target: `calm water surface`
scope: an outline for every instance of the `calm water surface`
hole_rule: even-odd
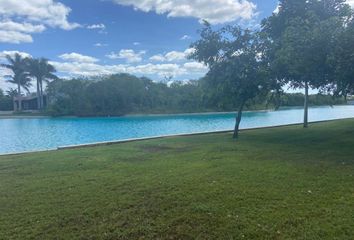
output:
[[[229,130],[233,128],[235,120],[235,113],[213,114],[193,114],[158,116],[143,116],[112,118],[51,118],[39,119],[0,119],[0,154],[18,152],[39,150],[54,149],[61,146],[116,140],[174,134],[187,133],[204,132],[222,130]],[[259,127],[296,123],[300,123],[303,118],[303,109],[299,108],[293,108],[276,111],[258,112],[248,112],[244,113],[241,125],[241,128]],[[309,116],[310,121],[314,121],[336,119],[354,117],[354,106],[336,106],[334,107],[321,107],[311,108]]]

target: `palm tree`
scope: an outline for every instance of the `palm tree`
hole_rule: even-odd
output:
[[[41,109],[43,108],[43,82],[49,82],[49,80],[53,80],[57,79],[57,76],[53,74],[57,71],[56,70],[52,65],[48,63],[48,60],[44,58],[39,58],[41,59],[29,59],[28,66],[28,70],[31,76],[35,78],[36,78],[37,84],[37,98],[38,108]]]
[[[6,91],[6,95],[10,97],[12,99],[18,95],[18,93],[17,89],[11,88],[10,88]]]
[[[10,64],[1,64],[1,66],[8,69],[12,71],[14,73],[11,75],[6,75],[7,82],[9,82],[17,85],[18,108],[19,111],[23,110],[22,109],[22,103],[21,99],[22,95],[21,92],[21,88],[25,89],[28,93],[29,92],[29,88],[31,85],[31,79],[28,72],[26,70],[26,65],[27,59],[22,57],[20,54],[16,53],[13,57],[9,55],[6,56],[6,58],[9,63]]]

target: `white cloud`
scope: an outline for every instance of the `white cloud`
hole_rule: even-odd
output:
[[[109,45],[107,44],[101,43],[97,43],[93,45],[96,47],[105,47]]]
[[[15,51],[4,51],[0,52],[0,61],[5,60],[5,57],[8,55],[12,57],[13,57],[16,53],[20,55],[24,58],[28,57],[32,57],[31,55],[25,52]]]
[[[73,23],[68,22],[67,18],[71,10],[70,8],[59,2],[55,2],[52,0],[27,0],[23,1],[15,0],[0,0],[0,15],[9,18],[14,17],[18,18],[19,17],[32,22],[39,22],[46,25],[53,27],[57,27],[61,28],[65,30],[70,30],[79,27],[79,24]]]
[[[87,29],[98,29],[103,30],[107,27],[105,25],[101,23],[102,24],[95,24],[87,26]]]
[[[0,29],[6,31],[11,31],[29,33],[38,33],[42,32],[46,29],[44,25],[40,24],[38,25],[34,25],[30,23],[25,23],[27,22],[22,23],[14,22],[10,20],[6,20],[1,22],[0,23]]]
[[[204,64],[197,62],[188,62],[184,64],[183,67],[189,72],[202,73],[206,73],[208,69]]]
[[[74,53],[66,53],[59,56],[59,58],[72,62],[87,63],[91,63],[98,62],[99,60],[93,57],[84,55],[78,53],[72,52]]]
[[[141,45],[141,43],[139,42],[134,42],[133,45],[136,46]]]
[[[168,52],[165,56],[166,60],[171,62],[174,61],[180,61],[185,59],[185,55],[184,52],[172,51],[170,52]]]
[[[25,0],[21,1],[17,0],[0,0],[0,13],[1,19],[0,26],[0,42],[12,43],[31,42],[33,41],[32,37],[29,33],[38,33],[43,32],[46,28],[46,26],[56,28],[60,28],[66,30],[71,30],[81,26],[76,23],[70,23],[67,18],[71,10],[70,8],[59,2],[56,2],[52,0]]]
[[[33,39],[31,35],[24,33],[13,31],[6,31],[0,30],[0,42],[7,43],[12,43],[16,44],[23,43],[29,43],[33,42]]]
[[[14,87],[14,85],[5,81],[5,76],[7,76],[13,74],[12,71],[7,69],[3,68],[0,67],[0,89],[4,90],[4,91],[10,88],[10,87]]]
[[[347,0],[347,2],[350,6],[354,8],[354,0]]]
[[[149,60],[159,62],[164,62],[166,60],[164,56],[160,54],[156,54],[158,55],[155,55],[149,58]]]
[[[188,56],[196,50],[192,48],[188,48],[183,52],[175,51],[171,51],[165,54],[166,55],[158,54],[151,57],[150,58],[151,61],[162,62],[168,61],[169,62],[174,62],[183,61],[187,60]]]
[[[123,49],[118,53],[116,53],[112,52],[106,56],[111,59],[124,59],[129,63],[135,63],[140,62],[142,61],[142,57],[145,53],[146,55],[146,51],[135,52],[134,50],[130,49]]]
[[[280,10],[280,6],[279,3],[273,12],[274,14],[278,14]]]
[[[187,40],[191,39],[191,36],[187,35],[185,35],[181,37],[180,40]]]
[[[179,75],[183,75],[185,72],[183,68],[176,64],[154,64],[148,63],[150,64],[141,65],[133,67],[129,67],[127,71],[134,73],[134,74],[147,75],[158,75],[161,77],[168,75],[178,76]]]
[[[197,78],[201,77],[206,74],[207,70],[205,66],[198,63],[193,62],[187,63],[181,65],[168,63],[169,64],[146,64],[134,66],[130,65],[123,64],[113,65],[103,65],[95,63],[66,62],[65,62],[49,62],[54,65],[59,72],[65,76],[92,76],[112,74],[121,73],[127,73],[139,76],[148,76],[154,79],[163,79],[164,76],[181,77],[192,77]]]
[[[60,58],[66,61],[61,62],[57,61],[49,61],[57,69],[58,75],[65,78],[83,76],[92,76],[113,74],[122,73],[127,73],[139,76],[146,76],[151,78],[154,80],[163,80],[165,76],[171,76],[176,80],[187,79],[194,79],[199,78],[205,75],[208,69],[203,64],[195,62],[169,63],[154,64],[152,63],[136,65],[126,64],[99,64],[95,58],[75,53],[61,55]],[[13,56],[16,52],[25,57],[32,56],[28,53],[17,51],[2,51],[0,54],[0,62],[5,60],[5,55],[9,55]],[[0,78],[9,72],[4,69],[0,68]],[[6,84],[2,84],[4,90],[13,85]]]
[[[102,65],[94,63],[86,62],[50,62],[59,72],[67,76],[90,76],[103,75],[116,73],[121,72],[125,72],[125,67],[122,65]]]
[[[186,57],[187,57],[195,52],[197,50],[194,48],[189,48],[185,50],[184,53]]]
[[[16,22],[6,19],[8,20],[4,20],[0,21],[0,42],[13,43],[18,44],[24,42],[33,42],[32,35],[31,37],[30,33],[38,33],[43,32],[46,28],[44,25],[40,24],[35,25],[27,22],[21,23]]]
[[[174,78],[190,79],[194,78],[194,79],[202,77],[208,71],[202,64],[194,62],[187,62],[183,64],[172,63],[162,64],[153,64],[151,63],[138,65],[134,66],[129,64],[122,64],[112,65],[98,64],[96,58],[76,53],[71,53],[69,54],[64,54],[60,55],[61,59],[65,60],[64,62],[50,61],[50,62],[58,71],[58,75],[64,78],[83,76],[92,76],[113,74],[122,73],[127,73],[139,76],[145,76],[150,77],[154,80],[161,80],[166,76],[171,76]],[[17,51],[13,50],[14,51],[0,51],[0,62],[6,62],[5,56],[8,55],[13,56],[17,53],[24,57],[32,57],[29,53]],[[5,69],[0,67],[0,79],[3,79],[3,76],[11,74],[11,71]],[[3,81],[0,81],[0,88],[7,89],[14,86]]]
[[[118,4],[128,6],[133,6],[136,10],[140,10],[146,12],[154,11],[158,14],[167,14],[168,17],[193,17],[202,20],[204,19],[213,24],[217,24],[231,22],[237,20],[250,20],[255,15],[256,5],[249,0],[200,0],[196,1],[186,0],[181,0],[177,1],[173,0],[139,0],[141,1],[133,0],[112,0]]]

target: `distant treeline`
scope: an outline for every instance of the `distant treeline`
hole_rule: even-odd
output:
[[[330,95],[316,94],[312,95],[309,95],[309,104],[312,106],[322,106],[326,105],[328,106],[346,104],[346,100],[342,97],[334,97]],[[281,106],[290,106],[288,107],[295,106],[302,106],[303,104],[304,98],[304,94],[300,93],[292,93],[290,94],[288,93],[281,96]]]
[[[186,83],[176,82],[171,84],[161,83],[157,83],[147,78],[139,78],[131,75],[123,74],[109,76],[100,78],[87,79],[55,80],[48,85],[47,91],[50,104],[47,110],[50,115],[57,116],[73,115],[78,116],[119,116],[128,114],[143,113],[183,113],[196,112],[219,111],[234,111],[237,107],[237,103],[231,101],[227,98],[221,95],[209,94],[210,91],[203,87],[203,79]],[[283,93],[276,95],[272,94],[259,98],[247,103],[246,109],[251,110],[276,108],[282,106],[303,106],[304,96],[300,93]],[[340,98],[334,98],[329,95],[312,95],[310,98],[310,105],[326,105],[345,104],[344,100]]]
[[[13,105],[12,96],[9,95],[4,93],[2,89],[0,89],[0,111],[12,111],[13,109]]]

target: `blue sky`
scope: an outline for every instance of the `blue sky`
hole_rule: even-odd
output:
[[[186,59],[184,55],[193,50],[188,48],[192,42],[198,39],[197,30],[201,28],[200,19],[208,19],[216,28],[226,24],[240,23],[244,26],[255,27],[265,17],[271,15],[277,5],[277,0],[201,0],[195,1],[185,0],[59,0],[0,0],[0,62],[6,54],[11,54],[16,51],[36,57],[47,57],[58,70],[59,75],[68,77],[73,76],[105,74],[123,72],[149,77],[155,80],[160,80],[167,76],[171,76],[175,80],[197,79],[205,74],[206,69],[203,65]],[[0,87],[6,87],[1,79]],[[0,75],[6,72],[1,70]]]

